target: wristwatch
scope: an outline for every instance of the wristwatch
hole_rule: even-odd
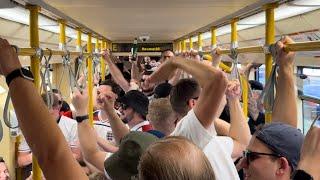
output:
[[[85,115],[83,116],[76,116],[76,118],[75,118],[78,123],[80,123],[85,120],[89,119],[89,115]]]
[[[303,170],[296,170],[293,174],[291,179],[294,180],[313,180],[314,178],[309,174]]]
[[[25,79],[29,80],[33,82],[34,80],[34,76],[33,78],[32,72],[24,68],[18,68],[20,69],[16,69],[9,73],[6,77],[6,82],[8,86],[9,86],[13,79],[18,78],[16,77],[21,77]]]

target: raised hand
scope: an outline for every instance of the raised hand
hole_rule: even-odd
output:
[[[227,86],[226,95],[228,99],[240,99],[241,97],[241,92],[239,80],[232,80],[230,81],[229,81]]]
[[[84,115],[88,113],[88,93],[87,89],[83,90],[82,93],[76,88],[75,88],[73,92],[72,99],[72,103],[76,111],[76,114],[79,115]]]
[[[20,62],[18,58],[18,54],[14,51],[14,48],[9,44],[7,40],[0,38],[0,70],[3,75],[6,76],[11,72],[16,69],[21,68],[21,66]]]
[[[281,40],[277,42],[276,46],[277,58],[277,62],[276,62],[280,67],[283,66],[292,66],[294,61],[295,53],[296,52],[286,52],[284,49],[285,45],[288,44],[294,43],[294,41],[290,38],[287,36],[281,39]]]

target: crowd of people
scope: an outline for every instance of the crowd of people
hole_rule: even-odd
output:
[[[155,180],[231,180],[243,179],[250,180],[320,179],[320,169],[317,164],[320,160],[320,127],[311,127],[306,137],[297,128],[298,121],[293,66],[296,53],[284,51],[284,47],[293,41],[287,36],[277,42],[277,63],[279,67],[276,90],[276,96],[272,114],[272,123],[265,124],[263,106],[259,98],[264,86],[256,81],[247,81],[250,88],[249,105],[249,114],[244,114],[242,109],[241,86],[238,79],[231,78],[218,67],[222,57],[214,52],[204,60],[194,51],[177,55],[170,50],[163,51],[160,62],[156,62],[149,59],[131,60],[130,78],[122,71],[109,50],[104,50],[102,54],[110,72],[104,81],[100,80],[93,90],[94,110],[88,110],[89,97],[87,88],[73,90],[71,110],[63,99],[59,90],[53,90],[41,96],[33,83],[30,74],[23,70],[16,53],[6,39],[0,39],[0,71],[6,78],[13,104],[23,135],[23,140],[19,147],[17,162],[18,166],[24,168],[24,178],[31,178],[32,155],[36,157],[42,170],[44,179],[103,179],[124,180],[128,179]],[[0,165],[0,179],[9,179],[8,171],[2,159]],[[249,65],[242,72],[247,78],[253,65]],[[48,97],[52,97],[52,104],[48,106]],[[93,122],[89,121],[89,115],[93,115]]]

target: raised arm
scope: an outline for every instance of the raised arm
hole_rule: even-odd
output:
[[[300,159],[297,170],[302,170],[306,172],[314,178],[312,179],[320,179],[320,175],[319,166],[318,164],[320,160],[320,128],[318,127],[312,127],[308,132],[305,138],[301,152]],[[299,178],[293,178],[293,180],[299,180]]]
[[[111,74],[114,80],[125,92],[129,91],[130,86],[129,82],[125,79],[123,75],[116,65],[112,60],[111,55],[109,51],[110,50],[104,50],[102,55],[109,68]]]
[[[113,135],[115,139],[117,144],[119,144],[121,139],[130,132],[129,128],[124,124],[117,114],[114,109],[114,98],[107,97],[102,94],[101,94],[99,98],[99,102],[101,102],[100,106],[103,107],[103,108],[106,113],[108,119],[110,123],[112,129]]]
[[[99,150],[98,147],[98,143],[93,128],[89,126],[88,120],[83,120],[85,121],[79,122],[77,127],[79,139],[80,147],[84,157],[84,159],[94,166],[99,170],[102,172],[104,171],[104,161],[107,154],[107,153]],[[75,108],[76,112],[76,116],[84,116],[88,114],[87,108],[88,103],[88,99],[87,90],[83,90],[82,95],[78,90],[74,90],[73,96],[72,99],[72,103]]]
[[[39,95],[38,91],[32,82],[21,77],[17,77],[11,81],[9,87],[10,93],[20,127],[33,153],[37,158],[41,168],[42,168],[43,172],[47,179],[87,179],[80,166],[73,157],[70,149],[62,133],[59,129],[57,123],[49,113],[49,111]],[[21,67],[17,54],[6,40],[0,38],[0,71],[6,76],[12,71]]]
[[[295,53],[293,52],[285,52],[284,50],[285,44],[294,43],[289,37],[285,37],[285,38],[277,43],[278,61],[277,63],[279,66],[278,80],[276,90],[276,96],[272,114],[272,118],[273,122],[281,122],[297,127],[297,110],[296,95],[294,81],[294,75],[293,68]]]
[[[165,62],[159,67],[157,71],[152,74],[147,81],[147,83],[158,82],[168,79],[174,71],[178,68],[183,70],[192,75],[199,83],[202,88],[202,91],[198,100],[194,108],[194,111],[201,124],[206,128],[209,128],[214,120],[218,113],[219,105],[224,95],[227,84],[227,80],[222,71],[219,70],[213,67],[210,67],[202,63],[195,61],[187,60],[180,57],[176,57]]]
[[[228,100],[229,107],[230,111],[230,127],[229,134],[228,136],[232,138],[234,142],[234,146],[232,156],[234,158],[236,158],[242,155],[242,152],[246,147],[248,145],[251,138],[251,135],[249,127],[241,106],[240,101],[241,93],[240,88],[240,84],[238,80],[234,80],[229,82],[228,87],[226,93]]]

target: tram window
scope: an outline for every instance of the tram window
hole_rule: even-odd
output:
[[[303,68],[302,73],[305,75],[307,75],[307,78],[303,80],[303,94],[309,96],[313,97],[318,98],[320,99],[320,90],[319,92],[320,86],[320,69],[312,68]]]
[[[303,101],[303,132],[305,135],[308,131],[314,119],[319,115],[320,115],[320,105],[316,103],[304,100]]]
[[[257,69],[256,74],[256,80],[263,84],[264,86],[265,82],[265,65],[262,65]]]

